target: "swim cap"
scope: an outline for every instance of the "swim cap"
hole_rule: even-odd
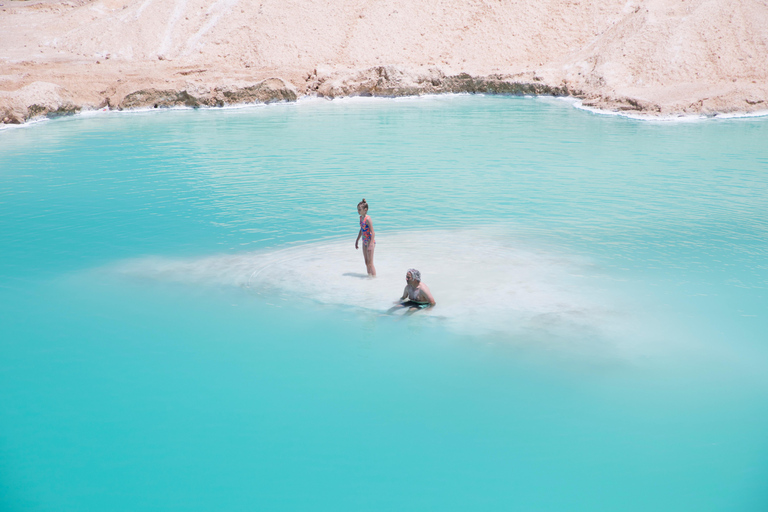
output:
[[[421,280],[421,276],[419,271],[415,269],[412,268],[407,270],[408,273],[411,273],[412,277],[412,279],[416,280],[420,282]]]

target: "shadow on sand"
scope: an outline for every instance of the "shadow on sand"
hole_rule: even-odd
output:
[[[370,277],[369,276],[368,274],[356,273],[350,272],[346,272],[348,273],[343,273],[342,275],[347,277],[366,278]]]

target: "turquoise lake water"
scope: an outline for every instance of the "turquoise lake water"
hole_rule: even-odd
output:
[[[0,509],[7,511],[266,510],[649,511],[768,511],[768,118],[651,123],[593,114],[552,99],[444,95],[418,99],[318,100],[251,108],[118,113],[63,119],[0,132]],[[418,267],[437,300],[437,307],[407,317],[386,311],[401,294],[407,267]],[[362,254],[353,248],[358,226],[356,204],[365,196],[377,234],[377,280],[366,279]]]

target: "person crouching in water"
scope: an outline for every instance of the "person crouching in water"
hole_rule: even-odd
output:
[[[406,276],[406,280],[407,284],[402,295],[399,302],[396,302],[396,306],[389,311],[391,311],[400,307],[405,307],[415,310],[435,306],[436,302],[430,291],[429,287],[425,283],[421,282],[421,276],[419,271],[412,268],[407,271]]]
[[[360,229],[355,244],[355,248],[358,249],[358,244],[362,236],[363,242],[363,253],[368,275],[372,277],[376,277],[376,272],[373,261],[375,245],[375,233],[370,216],[367,215],[368,209],[368,205],[364,197],[357,207],[358,213],[360,217]]]

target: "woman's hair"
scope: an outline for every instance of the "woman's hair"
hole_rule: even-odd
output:
[[[358,204],[358,208],[361,207],[366,210],[368,209],[368,204],[364,198]]]

